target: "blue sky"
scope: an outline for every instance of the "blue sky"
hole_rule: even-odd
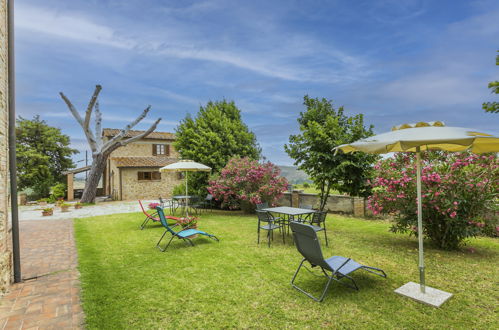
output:
[[[494,99],[487,88],[487,82],[499,79],[499,67],[495,66],[496,52],[499,48],[499,1],[390,0],[374,1],[258,1],[215,0],[183,1],[126,0],[120,1],[84,0],[17,0],[16,5],[16,42],[17,110],[19,115],[29,118],[37,114],[70,136],[74,147],[82,151],[86,149],[84,135],[57,94],[62,90],[82,112],[96,84],[103,85],[100,101],[105,127],[122,128],[148,105],[153,105],[150,114],[138,128],[145,129],[158,117],[164,118],[157,130],[171,132],[187,113],[195,114],[208,100],[233,99],[242,111],[244,121],[256,135],[266,157],[277,164],[289,166],[293,162],[282,149],[289,136],[298,132],[297,117],[303,109],[303,95],[332,99],[336,106],[344,106],[348,114],[364,113],[366,123],[375,125],[375,133],[385,132],[395,125],[407,122],[442,120],[448,125],[477,128],[494,133],[499,132],[499,116],[481,111],[481,102]]]

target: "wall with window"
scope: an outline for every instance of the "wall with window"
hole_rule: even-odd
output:
[[[158,199],[159,196],[166,198],[171,198],[173,187],[184,181],[178,179],[176,172],[159,172],[159,168],[121,168],[122,184],[122,199],[125,200],[148,199]]]
[[[10,283],[12,267],[11,256],[12,256],[9,242],[11,238],[9,231],[8,214],[8,206],[9,194],[8,187],[9,183],[8,178],[8,79],[8,70],[7,37],[7,11],[6,0],[0,0],[0,95],[0,295],[6,292]]]
[[[155,156],[160,157],[179,158],[179,154],[178,154],[173,146],[173,141],[165,140],[141,140],[119,148],[112,152],[111,157],[151,157]]]

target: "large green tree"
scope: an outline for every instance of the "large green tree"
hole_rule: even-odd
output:
[[[244,123],[241,117],[241,113],[233,101],[222,100],[224,101],[208,102],[205,107],[202,106],[194,119],[189,114],[181,122],[176,129],[176,138],[175,147],[179,152],[183,159],[190,159],[204,164],[211,167],[215,173],[223,168],[232,157],[247,157],[251,159],[258,159],[261,152],[256,140],[255,136]],[[192,187],[192,191],[201,194],[205,193],[208,182],[208,173],[193,173],[189,175],[189,186]]]
[[[499,113],[499,102],[486,102],[482,104],[482,108],[487,112],[494,113]],[[488,88],[491,89],[492,94],[499,94],[499,81],[493,81],[488,84]],[[498,65],[499,67],[499,55],[497,55],[496,58],[496,65]]]
[[[343,107],[334,110],[331,100],[312,98],[304,96],[305,112],[301,112],[298,121],[301,133],[289,136],[289,144],[285,145],[285,150],[299,168],[308,174],[320,191],[320,210],[325,208],[330,190],[335,189],[340,192],[347,193],[353,196],[365,196],[369,194],[369,188],[366,181],[372,175],[372,164],[377,160],[379,156],[363,153],[355,153],[345,154],[340,152],[335,155],[333,148],[339,145],[353,142],[359,139],[368,137],[373,135],[373,126],[365,127],[363,115],[359,114],[351,117],[345,115]]]
[[[60,129],[48,125],[44,120],[40,120],[40,116],[36,116],[31,120],[20,117],[16,120],[16,145],[18,185],[20,189],[32,188],[36,196],[44,197],[49,194],[51,186],[60,182],[64,182],[64,176],[62,172],[74,167],[70,156],[78,151],[69,147],[71,138],[61,133]]]

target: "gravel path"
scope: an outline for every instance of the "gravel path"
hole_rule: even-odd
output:
[[[140,206],[137,201],[113,201],[111,202],[100,202],[94,205],[86,206],[80,209],[75,209],[71,206],[69,212],[61,212],[61,209],[50,204],[44,207],[38,205],[32,206],[19,206],[19,220],[54,220],[78,218],[121,213],[141,212]],[[54,211],[52,216],[42,216],[42,209],[46,207],[54,207]],[[145,208],[150,202],[159,202],[156,200],[147,200],[142,202]]]

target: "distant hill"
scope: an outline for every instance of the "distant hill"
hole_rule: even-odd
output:
[[[278,165],[278,166],[281,170],[281,176],[286,177],[289,183],[294,184],[300,184],[306,182],[311,182],[311,181],[305,172],[302,171],[297,169],[297,167],[293,166],[284,166]]]

